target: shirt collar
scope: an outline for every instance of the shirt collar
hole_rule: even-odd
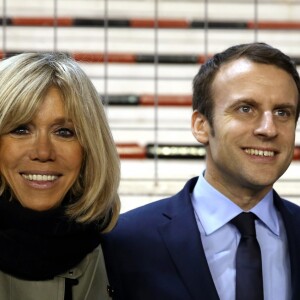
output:
[[[243,210],[217,190],[205,180],[205,179],[202,173],[199,177],[192,194],[192,203],[195,211],[202,225],[206,235],[211,234],[229,222],[233,218],[242,212]],[[263,199],[254,207],[250,211],[257,215],[257,216],[275,235],[279,236],[279,224],[277,214],[273,202],[273,190],[271,189]]]

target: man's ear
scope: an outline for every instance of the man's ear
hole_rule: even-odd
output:
[[[195,110],[192,115],[191,124],[192,128],[192,132],[197,141],[202,144],[207,145],[209,141],[209,136],[210,126],[208,121],[206,117],[202,114]]]

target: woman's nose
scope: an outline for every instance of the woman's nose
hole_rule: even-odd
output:
[[[52,161],[55,159],[55,152],[54,148],[53,143],[50,136],[47,134],[37,134],[34,138],[31,154],[31,159],[43,162]]]

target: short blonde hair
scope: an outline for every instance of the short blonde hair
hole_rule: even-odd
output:
[[[74,60],[64,53],[23,53],[4,60],[0,62],[0,135],[9,132],[19,125],[29,122],[33,117],[49,88],[54,86],[58,88],[62,95],[68,117],[73,121],[78,139],[84,150],[84,160],[79,177],[70,191],[76,201],[68,205],[66,213],[71,218],[83,223],[102,219],[108,223],[105,231],[110,230],[115,224],[120,210],[120,202],[117,192],[120,179],[119,157],[107,121],[101,100],[91,80]],[[1,195],[7,187],[7,183],[1,177],[0,188]]]

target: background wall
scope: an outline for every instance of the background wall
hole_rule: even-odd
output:
[[[218,0],[125,0],[1,0],[0,5],[1,22],[0,37],[1,57],[25,51],[64,51],[69,53],[76,59],[91,78],[102,98],[117,146],[121,157],[122,179],[120,190],[123,211],[178,192],[188,178],[199,175],[205,167],[204,149],[197,144],[190,131],[192,80],[200,66],[207,57],[234,44],[256,41],[265,42],[279,48],[294,58],[300,68],[300,2],[295,0]],[[300,151],[297,147],[294,161],[289,169],[275,186],[278,192],[285,197],[300,204]],[[297,130],[296,145],[300,147],[300,126]]]

